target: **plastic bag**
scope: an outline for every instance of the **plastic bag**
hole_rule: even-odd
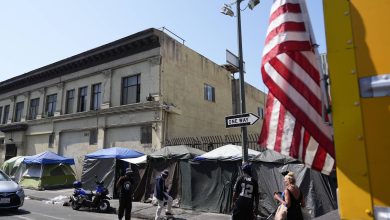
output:
[[[280,204],[276,212],[275,216],[275,220],[285,220],[287,216],[287,207],[285,206],[286,205]]]

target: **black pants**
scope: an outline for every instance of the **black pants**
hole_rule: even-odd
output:
[[[119,203],[118,218],[121,219],[122,219],[125,214],[125,220],[130,220],[131,218],[132,200],[128,198],[119,198]]]

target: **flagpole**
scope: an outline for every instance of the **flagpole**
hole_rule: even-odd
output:
[[[243,55],[242,44],[241,23],[241,13],[240,5],[243,0],[237,0],[236,4],[237,8],[237,28],[239,56],[239,65],[240,87],[240,101],[241,106],[240,111],[241,114],[246,113],[246,109],[245,90],[244,74],[243,67]],[[241,127],[242,149],[242,162],[245,163],[248,161],[248,156],[247,135],[247,128],[248,127],[245,126]]]

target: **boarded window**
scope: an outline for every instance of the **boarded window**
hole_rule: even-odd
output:
[[[49,148],[53,148],[54,142],[54,137],[55,137],[54,133],[52,133],[49,135],[49,139],[48,146]]]
[[[144,126],[142,127],[141,128],[141,144],[151,144],[152,142],[152,127],[150,126]]]
[[[89,138],[89,144],[91,145],[95,145],[97,144],[98,136],[98,130],[96,129],[92,129],[91,131],[90,129]]]

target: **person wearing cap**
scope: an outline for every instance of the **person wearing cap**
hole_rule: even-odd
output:
[[[250,164],[244,164],[242,167],[243,175],[238,178],[233,190],[233,205],[232,220],[252,220],[258,211],[259,199],[258,184],[256,180],[252,177],[251,166]]]
[[[117,182],[116,185],[116,189],[119,190],[119,200],[118,219],[120,220],[122,219],[125,214],[125,220],[130,220],[131,218],[132,200],[132,196],[133,190],[132,190],[134,182],[132,178],[132,173],[134,172],[130,169],[132,168],[127,168],[125,172],[125,175],[120,177]]]
[[[167,178],[169,174],[168,170],[164,170],[161,174],[161,175],[156,178],[156,182],[154,192],[154,196],[157,201],[158,205],[158,207],[156,211],[155,220],[159,220],[160,218],[161,212],[164,206],[164,203],[167,202],[167,208],[165,214],[168,215],[172,215],[171,209],[173,200],[171,196],[166,192],[165,181]]]

